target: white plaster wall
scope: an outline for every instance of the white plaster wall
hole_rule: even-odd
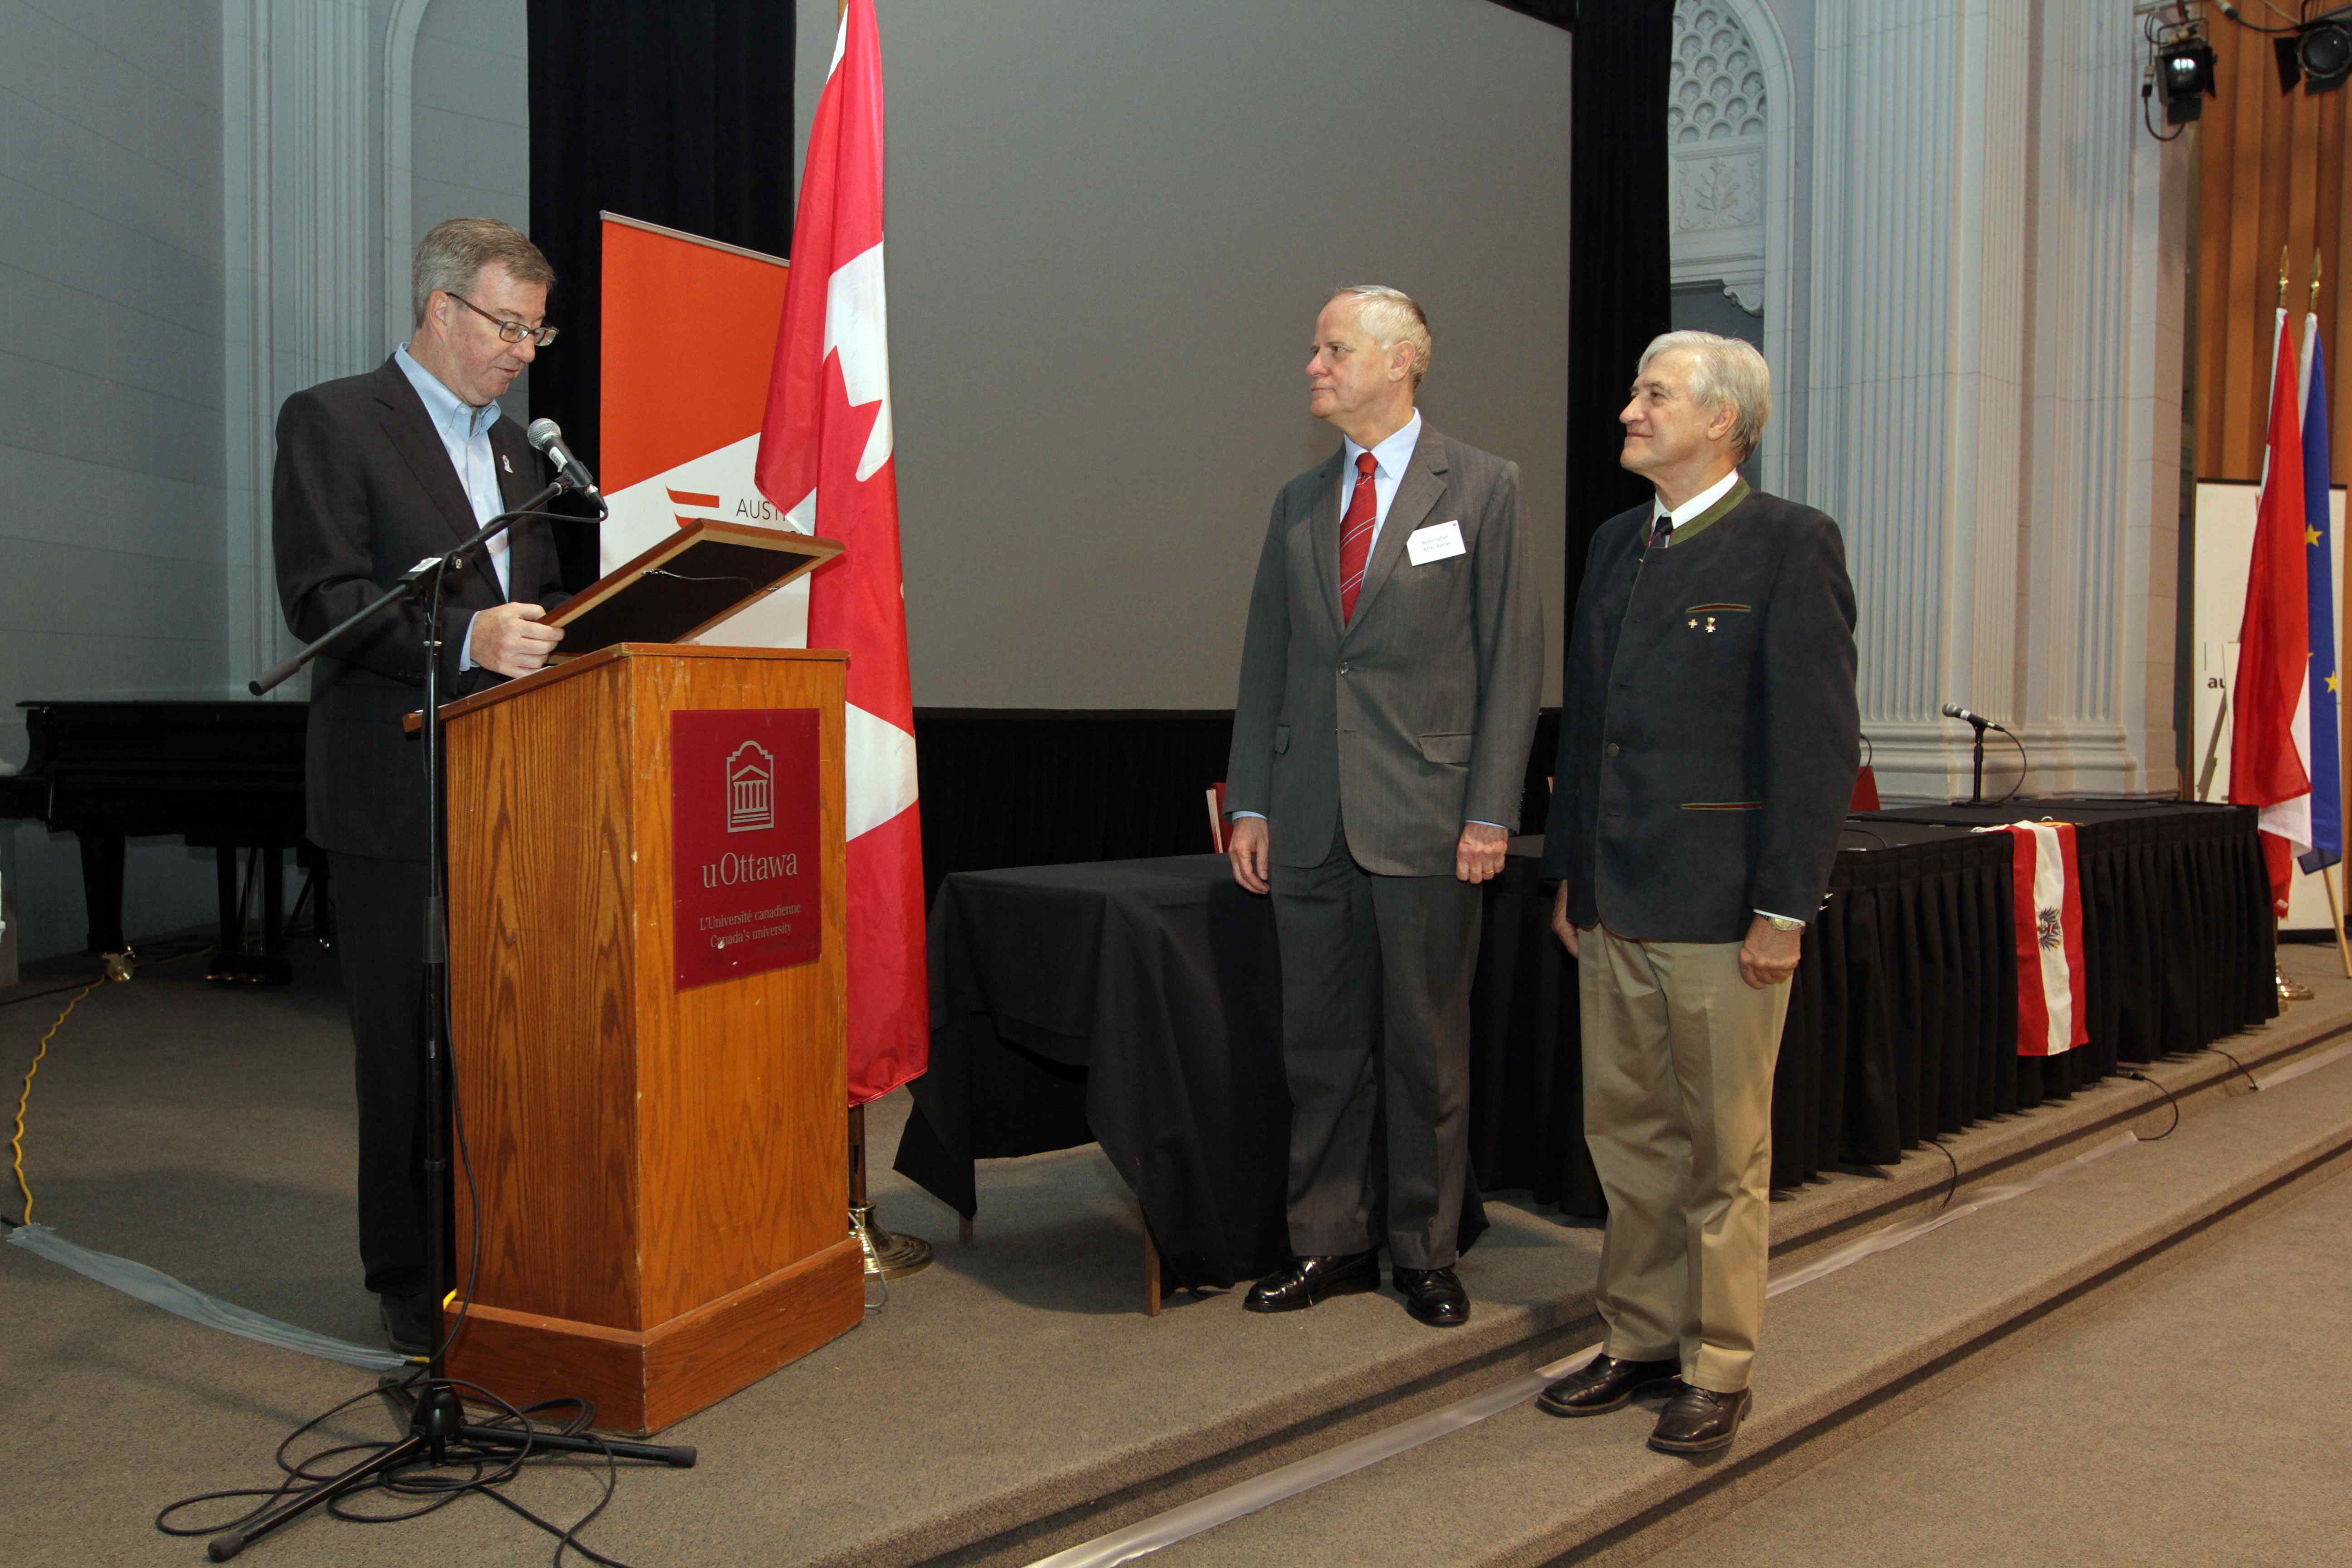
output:
[[[456,216],[494,217],[528,232],[530,218],[527,19],[525,0],[431,0],[417,29],[412,79],[412,235],[419,238],[436,223]]]
[[[411,78],[411,246],[441,221],[460,216],[499,218],[527,233],[530,229],[527,13],[526,0],[430,0],[417,28]],[[527,370],[502,403],[509,416],[528,420],[530,380]],[[389,287],[406,295],[405,265],[388,279]]]
[[[221,213],[221,15],[218,0],[129,0],[105,5],[0,0],[0,759],[21,763],[27,743],[15,705],[25,698],[223,694],[225,432],[221,375],[225,279]],[[12,823],[23,955],[32,959],[80,947],[85,916],[74,840]],[[212,909],[209,858],[170,841],[133,846],[125,919],[134,935],[202,921]]]

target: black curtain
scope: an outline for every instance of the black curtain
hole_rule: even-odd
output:
[[[793,227],[795,6],[793,0],[529,0],[531,233],[559,276],[549,312],[564,335],[531,369],[531,412],[559,420],[572,449],[593,467],[598,465],[601,335],[600,212],[608,211],[779,256],[787,255]],[[567,531],[565,574],[576,586],[595,577],[595,545],[584,529]]]
[[[1671,307],[1666,124],[1673,7],[1666,0],[1582,0],[1574,18],[1571,117],[1570,265],[1568,373],[1566,605],[1576,605],[1587,546],[1596,529],[1613,515],[1650,499],[1650,486],[1620,467],[1621,434],[1617,420],[1641,351],[1654,336],[1669,330]]]

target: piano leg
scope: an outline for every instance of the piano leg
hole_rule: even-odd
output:
[[[81,861],[88,920],[86,952],[94,954],[121,952],[127,948],[122,928],[126,840],[122,835],[95,828],[77,829]]]
[[[243,941],[243,926],[239,899],[237,849],[233,844],[224,843],[215,847],[219,934],[219,951],[224,954],[241,952]]]
[[[272,955],[279,953],[283,946],[285,916],[283,863],[281,850],[274,845],[261,847],[264,919],[264,952]]]

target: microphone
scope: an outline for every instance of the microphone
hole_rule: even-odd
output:
[[[2004,725],[1985,718],[1954,703],[1946,702],[1940,710],[1944,716],[1967,721],[1981,729],[1989,728],[2009,733]]]
[[[526,438],[531,447],[554,464],[562,479],[572,488],[591,498],[598,498],[599,492],[593,474],[564,444],[560,426],[551,418],[541,417],[532,421],[527,428]]]

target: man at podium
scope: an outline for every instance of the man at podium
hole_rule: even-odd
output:
[[[455,219],[437,226],[420,243],[412,268],[415,332],[381,367],[294,394],[280,409],[273,492],[273,552],[283,613],[297,637],[312,640],[368,603],[419,560],[444,552],[499,512],[522,506],[544,483],[543,463],[496,401],[557,333],[544,320],[553,268],[527,237],[495,219]],[[422,700],[424,642],[421,613],[406,604],[381,615],[378,631],[314,663],[307,738],[307,835],[327,853],[341,935],[341,969],[355,1045],[360,1153],[358,1182],[360,1245],[367,1288],[377,1294],[388,1342],[406,1353],[425,1353],[438,1321],[425,1241],[421,963],[427,817],[422,759],[402,723]],[[523,522],[449,574],[440,629],[441,689],[451,695],[541,668],[562,633],[538,623],[563,598],[554,543],[543,523]]]

